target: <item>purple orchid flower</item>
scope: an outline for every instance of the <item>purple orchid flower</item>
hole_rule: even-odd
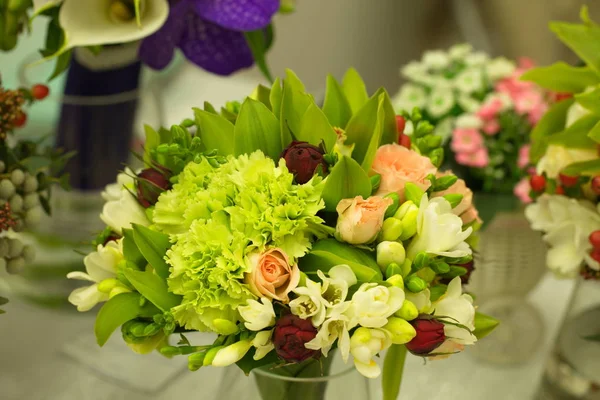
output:
[[[159,30],[142,41],[139,51],[139,58],[151,68],[160,70],[166,67],[172,59],[176,48],[180,48],[188,60],[206,70],[219,75],[228,75],[240,69],[250,67],[254,62],[252,54],[243,33],[265,28],[270,24],[272,16],[279,10],[280,0],[171,0],[168,19]]]

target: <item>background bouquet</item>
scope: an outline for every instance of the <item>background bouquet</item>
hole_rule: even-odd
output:
[[[529,59],[523,59],[517,64],[504,58],[491,59],[485,53],[473,51],[469,44],[454,45],[446,52],[439,50],[426,52],[421,61],[413,61],[401,69],[402,74],[407,81],[394,98],[394,105],[397,110],[410,110],[415,106],[423,109],[424,118],[436,125],[436,134],[442,137],[452,152],[456,172],[465,178],[474,189],[497,193],[511,193],[517,183],[527,175],[529,143],[529,134],[547,108],[550,99],[548,94],[531,82],[524,82],[518,78],[534,65]]]
[[[433,127],[417,111],[403,116],[415,125],[411,141],[402,134],[387,93],[382,88],[369,98],[360,75],[350,69],[341,84],[328,76],[324,107],[318,107],[294,73],[288,70],[285,80],[276,79],[271,89],[261,86],[241,103],[233,103],[219,115],[210,103],[195,111],[195,119],[159,131],[146,126],[147,140],[143,158],[147,168],[135,174],[127,169],[104,193],[106,201],[101,217],[108,227],[96,240],[97,248],[84,259],[87,272],[72,272],[69,277],[93,282],[73,292],[69,300],[83,312],[105,301],[96,318],[95,333],[101,346],[118,327],[132,350],[142,353],[158,350],[166,356],[187,355],[190,369],[236,364],[246,373],[261,366],[286,375],[327,374],[334,348],[362,374],[372,379],[383,373],[374,358],[387,349],[383,372],[384,398],[397,398],[406,350],[423,357],[443,357],[458,352],[492,330],[498,322],[475,312],[472,297],[461,290],[471,271],[477,221],[469,189],[453,175],[437,171],[444,158],[438,141],[431,140]],[[185,332],[206,331],[218,334],[213,344],[191,344]],[[278,387],[271,384],[260,389],[266,398],[275,391],[294,392],[294,384]],[[172,334],[181,334],[179,343],[168,341]]]

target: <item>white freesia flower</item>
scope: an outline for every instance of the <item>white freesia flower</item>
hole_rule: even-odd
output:
[[[135,180],[133,177],[135,174],[129,168],[125,168],[125,171],[117,175],[117,181],[114,183],[106,185],[104,190],[101,194],[104,200],[109,201],[115,201],[121,198],[123,189],[134,191],[135,187]]]
[[[546,173],[548,177],[553,179],[557,178],[562,169],[573,163],[591,160],[598,158],[596,149],[584,149],[568,148],[558,145],[551,145],[548,146],[545,154],[539,161],[536,169],[538,174]]]
[[[109,299],[109,293],[100,292],[97,285],[104,280],[116,277],[117,264],[124,259],[122,251],[122,240],[108,242],[106,246],[98,245],[97,250],[87,255],[84,259],[84,264],[87,272],[76,271],[68,273],[66,278],[94,282],[89,286],[75,289],[70,295],[68,299],[71,304],[75,305],[80,312],[88,311],[96,305]]]
[[[148,226],[150,223],[143,208],[132,194],[125,190],[124,190],[120,199],[113,201],[108,201],[104,206],[100,217],[104,223],[113,229],[117,234],[122,234],[122,229],[131,228],[131,225],[135,223],[139,225]]]
[[[416,107],[420,108],[424,107],[427,101],[427,96],[425,90],[421,87],[416,85],[408,84],[404,84],[396,96],[392,100],[393,103],[396,110],[404,110],[410,112]]]
[[[327,302],[323,297],[321,284],[306,278],[306,286],[298,287],[292,291],[299,296],[296,299],[292,300],[289,304],[292,314],[299,316],[302,319],[306,319],[311,318],[312,323],[316,327],[320,326],[325,321]]]
[[[481,66],[488,62],[489,58],[489,57],[486,53],[482,52],[474,52],[470,54],[469,54],[464,58],[464,62],[469,66]]]
[[[490,61],[486,66],[486,71],[488,78],[492,81],[496,81],[505,78],[509,76],[514,72],[516,68],[515,63],[503,57],[499,57]]]
[[[345,302],[336,305],[328,310],[328,317],[320,327],[315,338],[305,344],[308,349],[316,350],[320,350],[326,357],[337,339],[337,345],[343,360],[346,362],[348,358],[350,350],[350,341],[349,330],[353,328],[356,324],[352,322],[346,313],[351,305],[351,302]]]
[[[212,361],[211,365],[217,367],[223,367],[231,365],[237,362],[245,356],[252,346],[253,342],[252,340],[242,340],[232,344],[219,350]]]
[[[464,59],[467,55],[471,53],[473,49],[471,44],[465,43],[461,44],[457,44],[453,46],[450,48],[448,53],[451,59],[456,60],[460,60]]]
[[[417,293],[413,293],[407,290],[405,294],[406,296],[406,300],[411,301],[415,306],[420,313],[427,313],[431,308],[430,291],[429,289],[425,289]]]
[[[446,68],[450,63],[450,59],[448,55],[444,51],[440,50],[435,50],[431,51],[426,51],[423,56],[422,62],[426,67],[438,70]]]
[[[54,55],[58,55],[71,48],[80,47],[124,43],[136,41],[148,36],[157,31],[165,22],[169,13],[169,5],[168,0],[141,0],[139,24],[134,14],[127,9],[123,2],[115,2],[95,0],[34,0],[34,13],[38,14],[46,9],[62,3],[59,13],[59,23],[65,34],[65,42],[62,48]]]
[[[339,265],[331,268],[328,273],[329,277],[326,277],[324,273],[320,270],[317,273],[322,282],[321,292],[323,298],[326,302],[326,307],[332,307],[345,301],[347,296],[349,287],[354,285],[358,282],[356,276],[352,270],[348,265]]]
[[[465,94],[469,94],[480,91],[483,87],[483,75],[481,69],[477,68],[469,68],[461,72],[454,80],[454,87],[461,92]]]
[[[503,92],[497,93],[499,92],[492,92],[485,97],[483,104],[488,104],[494,101],[498,100],[501,105],[500,112],[507,111],[514,107],[514,103],[509,94]]]
[[[381,372],[379,365],[374,360],[375,356],[384,350],[390,347],[391,343],[390,333],[382,329],[371,329],[360,326],[353,334],[350,340],[350,352],[354,359],[355,366],[359,373],[369,378],[375,378],[379,376]]]
[[[449,112],[455,104],[455,100],[454,95],[451,90],[444,88],[435,87],[430,95],[427,105],[427,109],[431,116],[435,118],[439,118],[443,116]]]
[[[252,299],[247,300],[247,305],[238,307],[238,310],[246,328],[252,331],[260,331],[275,324],[275,313],[271,300],[265,297],[261,297],[261,303]]]
[[[475,314],[475,309],[473,305],[473,300],[470,295],[462,293],[462,285],[460,277],[455,277],[448,286],[445,294],[432,304],[433,314],[436,318],[444,323],[444,335],[451,341],[459,345],[468,345],[473,344],[478,340],[472,332],[475,330],[474,322]],[[438,347],[434,352],[441,352]],[[459,323],[462,327],[454,325]]]
[[[468,128],[479,129],[483,127],[483,122],[477,115],[471,114],[463,114],[455,119],[455,124],[457,128]]]
[[[452,208],[449,202],[442,197],[434,198],[429,200],[425,194],[421,200],[417,222],[417,233],[408,247],[407,252],[407,257],[413,260],[417,253],[422,252],[439,255],[446,257],[458,258],[473,254],[469,246],[465,241],[472,234],[472,226],[463,231],[461,218],[452,213]]]
[[[348,312],[351,318],[352,322],[364,327],[375,328],[380,328],[386,325],[388,318],[401,308],[405,298],[404,291],[396,286],[388,287],[380,285],[376,283],[363,283],[358,290],[352,297],[351,306]]]
[[[253,357],[254,360],[259,360],[263,358],[270,352],[274,349],[274,345],[272,341],[272,336],[273,330],[264,331],[258,332],[252,342],[252,344],[256,349],[255,353]]]
[[[571,203],[570,199],[564,196],[544,194],[538,198],[536,202],[527,206],[525,210],[525,216],[530,221],[532,229],[547,232],[554,230],[569,218],[570,214],[569,209]]]

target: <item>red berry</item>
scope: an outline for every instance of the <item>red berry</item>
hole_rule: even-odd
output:
[[[561,186],[557,186],[555,190],[555,193],[559,195],[564,195],[565,193],[565,191],[563,187]]]
[[[573,97],[573,95],[572,93],[562,92],[557,92],[559,93],[555,93],[554,97],[556,102],[559,102],[563,100],[569,99]]]
[[[21,127],[25,124],[27,120],[27,116],[24,112],[20,112],[14,119],[13,121],[13,125],[16,127]]]
[[[546,180],[544,176],[540,175],[532,175],[530,178],[530,185],[533,191],[537,192],[541,192],[545,190],[546,184]]]
[[[411,137],[405,134],[400,134],[399,137],[399,144],[404,147],[408,149],[412,148],[411,147]]]
[[[600,195],[600,176],[595,176],[591,181],[591,186],[592,190],[596,195]]]
[[[600,249],[600,230],[596,230],[590,234],[588,238],[593,247],[597,249]]]
[[[49,89],[47,85],[37,84],[32,87],[31,92],[32,97],[38,100],[41,100],[47,97],[49,93]]]
[[[562,185],[567,188],[575,186],[578,182],[578,177],[576,176],[570,176],[562,174],[559,174],[559,178]]]
[[[397,132],[399,135],[404,133],[405,125],[406,125],[406,121],[404,117],[399,115],[396,115],[396,118]]]
[[[590,254],[591,258],[600,263],[600,249],[596,248],[592,250]]]

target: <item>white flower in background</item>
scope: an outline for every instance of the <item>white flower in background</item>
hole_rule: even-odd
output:
[[[326,277],[324,273],[320,270],[317,273],[322,282],[322,289],[321,287],[322,297],[325,299],[327,307],[332,307],[345,301],[347,296],[349,287],[354,285],[358,282],[356,276],[352,270],[348,265],[339,265],[331,268],[328,273],[329,277]]]
[[[396,110],[404,110],[410,112],[416,107],[420,108],[424,107],[427,101],[427,95],[424,88],[416,85],[408,84],[404,84],[396,96],[392,100]]]
[[[59,13],[59,23],[65,34],[65,42],[63,46],[54,56],[58,55],[74,47],[81,47],[132,42],[148,36],[157,31],[165,22],[169,13],[169,4],[167,0],[142,0],[140,9],[139,22],[136,16],[135,11],[131,10],[126,1],[73,0],[34,0],[34,11],[36,15],[49,8],[62,3]]]
[[[462,128],[467,129],[471,128],[475,129],[479,129],[483,127],[483,122],[477,115],[471,114],[462,114],[456,118],[455,122],[456,128]]]
[[[274,345],[272,341],[272,336],[273,330],[264,331],[258,332],[252,342],[252,344],[256,349],[255,353],[253,357],[254,360],[259,360],[265,357],[268,353],[274,349]]]
[[[597,159],[598,157],[596,149],[584,149],[568,148],[558,145],[551,145],[548,146],[544,155],[539,161],[536,169],[538,174],[546,173],[548,177],[553,179],[557,178],[561,170],[573,163]]]
[[[446,341],[432,353],[451,353],[464,348],[464,345],[472,345],[478,340],[472,332],[475,330],[474,322],[475,314],[475,309],[473,305],[473,299],[470,295],[462,293],[462,285],[460,277],[455,277],[448,286],[445,294],[432,304],[433,315],[440,321],[444,323],[444,333],[447,339]],[[460,323],[463,327],[455,326]]]
[[[117,175],[117,182],[110,184],[106,185],[104,190],[101,195],[107,201],[115,201],[121,198],[123,189],[134,191],[135,187],[135,179],[132,177],[136,175],[129,168],[125,168],[125,171]]]
[[[454,95],[451,90],[442,88],[434,88],[428,100],[427,105],[427,110],[431,116],[435,118],[439,118],[443,116],[449,112],[453,107],[455,103]]]
[[[413,80],[427,73],[427,67],[423,64],[417,61],[412,61],[402,67],[400,71],[402,76],[403,76],[409,80]]]
[[[391,338],[389,332],[382,329],[371,329],[360,326],[353,334],[350,340],[350,352],[354,359],[355,366],[359,373],[369,378],[375,378],[379,376],[381,372],[379,365],[374,361],[374,357],[381,352],[391,346]]]
[[[513,74],[516,68],[515,63],[503,57],[499,57],[490,61],[486,66],[486,71],[488,78],[492,81],[496,81],[508,77]]]
[[[328,310],[328,316],[319,329],[316,337],[304,345],[309,349],[316,350],[320,350],[326,357],[337,339],[337,346],[345,363],[347,361],[350,350],[350,341],[349,330],[353,328],[356,324],[352,322],[346,313],[351,305],[351,302],[345,302],[335,306]]]
[[[315,327],[319,327],[324,322],[326,315],[326,311],[327,301],[322,296],[322,289],[321,284],[306,278],[306,286],[300,286],[292,291],[299,296],[296,299],[292,300],[289,304],[292,314],[296,315],[303,319],[311,318],[312,323]]]
[[[97,250],[88,254],[84,259],[84,264],[87,272],[75,271],[67,274],[67,278],[92,282],[94,283],[89,286],[75,289],[70,295],[68,299],[71,304],[75,305],[80,312],[88,311],[97,304],[109,300],[109,292],[99,292],[99,283],[107,279],[116,278],[117,270],[117,264],[124,259],[122,251],[122,240],[108,242],[106,246],[98,245]]]
[[[474,52],[470,54],[469,54],[464,58],[464,62],[469,66],[481,66],[488,62],[489,58],[489,57],[486,53],[482,52]]]
[[[472,254],[472,250],[465,241],[472,234],[472,227],[462,230],[462,219],[453,213],[450,203],[442,197],[433,198],[430,201],[425,194],[421,200],[417,222],[417,233],[409,245],[407,251],[407,257],[413,260],[417,253],[422,252],[439,255],[446,257],[459,258]]]
[[[465,94],[470,94],[482,90],[484,86],[483,79],[483,75],[481,69],[477,68],[468,68],[463,71],[457,75],[453,82],[455,88],[461,92]]]
[[[263,297],[260,299],[262,303],[252,299],[247,299],[247,305],[238,307],[238,310],[246,328],[252,331],[260,331],[275,324],[275,314],[273,306],[270,299]]]
[[[457,98],[457,102],[460,107],[467,113],[474,113],[478,111],[481,106],[481,102],[466,94],[460,93]]]
[[[375,328],[380,328],[386,325],[388,318],[401,308],[405,298],[404,290],[394,286],[388,287],[380,285],[376,283],[363,283],[358,290],[352,297],[351,306],[348,312],[353,323],[364,327]]]
[[[442,137],[443,143],[445,143],[451,138],[455,122],[455,117],[446,117],[435,126],[434,131],[434,135]]]
[[[567,114],[565,127],[568,128],[581,118],[590,114],[591,114],[591,111],[585,108],[581,105],[576,102],[568,109]]]
[[[122,229],[130,228],[133,223],[145,226],[149,226],[150,222],[147,217],[144,209],[139,203],[136,197],[131,193],[125,189],[122,189],[120,199],[106,202],[100,216],[101,220],[118,234],[122,235]]]
[[[456,60],[461,60],[463,59],[469,54],[473,51],[472,45],[467,43],[462,43],[464,44],[457,44],[453,46],[449,49],[448,53],[451,59]]]
[[[568,219],[570,214],[569,209],[571,203],[570,199],[564,196],[544,194],[538,198],[536,202],[527,206],[525,210],[525,215],[531,224],[531,229],[547,232],[555,229]]]
[[[444,51],[440,50],[435,50],[431,51],[427,51],[424,53],[422,61],[425,66],[429,68],[439,70],[448,67],[451,61],[448,55]]]
[[[406,296],[406,300],[412,302],[420,313],[427,313],[431,308],[430,291],[429,289],[425,289],[417,293],[413,293],[407,290],[405,294]]]

